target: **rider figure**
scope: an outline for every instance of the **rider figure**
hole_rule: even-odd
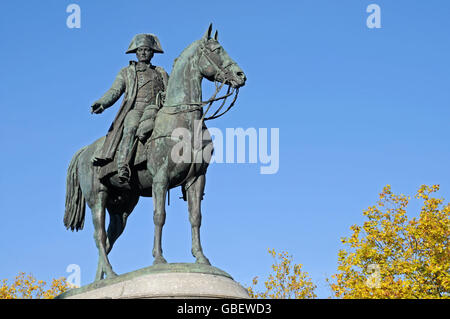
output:
[[[108,132],[103,145],[95,155],[93,161],[94,165],[102,166],[112,161],[117,149],[117,155],[116,159],[119,179],[122,184],[128,185],[131,173],[128,161],[132,150],[136,134],[141,141],[147,137],[153,128],[154,119],[158,110],[161,106],[162,95],[167,87],[168,75],[163,68],[153,66],[150,62],[155,53],[163,53],[159,40],[154,34],[138,34],[132,40],[126,53],[136,53],[138,61],[130,61],[130,65],[120,70],[112,86],[104,95],[91,106],[91,113],[99,114],[112,105],[124,94],[124,99],[117,115]],[[145,121],[146,125],[138,125]]]

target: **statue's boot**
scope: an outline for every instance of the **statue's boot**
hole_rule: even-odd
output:
[[[118,177],[121,184],[124,188],[129,188],[129,183],[131,176],[131,170],[128,163],[130,154],[132,150],[136,132],[136,128],[125,128],[123,134],[122,139],[119,145],[117,157],[118,173]]]

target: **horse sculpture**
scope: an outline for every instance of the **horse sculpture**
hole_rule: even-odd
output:
[[[67,179],[66,204],[64,219],[65,226],[72,231],[82,229],[84,224],[86,202],[91,210],[95,232],[94,237],[99,255],[95,281],[103,279],[105,275],[109,278],[117,276],[109,262],[108,255],[118,237],[122,234],[128,217],[138,202],[140,196],[153,197],[155,226],[153,252],[154,264],[167,263],[162,254],[161,239],[166,214],[165,209],[166,194],[169,189],[180,186],[187,201],[192,234],[192,253],[197,263],[210,264],[203,252],[200,239],[201,205],[205,184],[205,176],[212,153],[212,140],[204,123],[206,111],[202,109],[205,105],[224,98],[214,98],[224,84],[228,85],[228,91],[226,96],[230,96],[230,89],[236,91],[235,102],[238,89],[245,84],[246,78],[244,72],[229,56],[219,43],[217,37],[217,32],[211,38],[212,26],[210,25],[204,36],[187,47],[175,61],[168,83],[164,105],[157,114],[152,135],[145,141],[145,145],[137,148],[145,158],[144,165],[131,166],[131,173],[130,189],[122,189],[114,186],[113,177],[100,179],[101,168],[93,166],[92,159],[96,150],[103,145],[104,137],[76,152],[69,165]],[[173,148],[181,142],[172,135],[178,129],[190,132],[190,138],[182,141],[187,147],[176,153],[180,155],[185,149],[190,150],[190,161],[174,160]],[[202,92],[201,83],[203,78],[216,82],[216,94],[208,101],[202,103]],[[106,209],[111,217],[107,231],[105,229],[105,221]],[[201,134],[200,143],[194,144],[194,140]],[[218,109],[209,119],[217,117]]]

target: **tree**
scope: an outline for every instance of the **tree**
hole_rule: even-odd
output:
[[[449,216],[450,212],[450,204],[443,205],[443,200],[430,196],[439,190],[439,185],[427,186],[422,184],[415,197],[423,202],[419,217],[408,220],[406,211],[410,198],[404,195],[394,195],[389,184],[383,190],[376,205],[369,208],[362,213],[369,219],[361,226],[354,225],[350,227],[353,232],[349,238],[341,238],[342,243],[348,247],[339,251],[338,260],[338,273],[332,276],[333,280],[328,280],[337,298],[450,298],[450,252],[449,248],[450,226]]]
[[[53,279],[51,285],[46,290],[46,282],[41,280],[37,281],[31,274],[27,275],[21,271],[15,278],[14,282],[9,287],[7,279],[3,279],[0,284],[0,299],[53,299],[58,295],[73,287],[67,282],[65,278]]]
[[[314,291],[316,288],[309,277],[307,272],[303,272],[301,264],[292,264],[292,256],[286,252],[276,253],[274,249],[268,250],[274,259],[274,263],[271,267],[275,274],[270,274],[268,278],[265,282],[266,292],[255,293],[255,287],[258,283],[258,277],[253,278],[253,286],[247,287],[250,297],[255,298],[288,299],[309,299],[317,297]]]

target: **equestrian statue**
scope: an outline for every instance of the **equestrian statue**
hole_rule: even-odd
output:
[[[79,231],[84,227],[86,203],[91,210],[94,227],[94,237],[99,255],[95,281],[116,276],[107,257],[114,244],[125,228],[127,219],[137,204],[140,197],[153,197],[154,215],[154,225],[153,264],[168,263],[163,256],[161,241],[166,214],[165,205],[168,190],[180,186],[183,194],[183,199],[187,201],[192,235],[192,253],[198,263],[211,265],[203,252],[200,239],[201,207],[205,185],[205,176],[213,151],[213,142],[204,121],[224,115],[235,104],[240,87],[245,85],[246,77],[243,71],[230,57],[218,41],[218,32],[213,35],[211,24],[203,37],[189,45],[174,62],[170,77],[163,68],[150,64],[154,53],[163,53],[159,39],[154,34],[139,34],[134,37],[126,53],[135,53],[138,61],[133,61],[119,72],[111,88],[91,106],[91,113],[99,114],[112,105],[123,95],[123,102],[106,136],[77,151],[70,162],[67,175],[64,223],[67,229]],[[203,77],[215,83],[216,91],[210,99],[202,101],[202,81]],[[213,114],[209,114],[212,104],[220,100],[221,104]],[[223,96],[217,96],[225,85],[229,88]],[[107,231],[105,227],[106,210],[110,217]],[[234,95],[232,102],[224,108],[227,98]]]

